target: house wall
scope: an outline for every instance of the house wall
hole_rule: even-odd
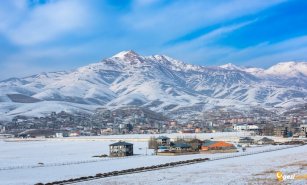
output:
[[[129,156],[133,155],[133,145],[129,145],[125,146],[124,145],[120,146],[110,146],[110,156],[113,157],[118,157]]]
[[[300,126],[301,130],[300,135],[303,137],[307,137],[307,124],[304,124]]]

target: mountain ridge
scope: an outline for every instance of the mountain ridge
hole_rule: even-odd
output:
[[[4,117],[10,117],[17,114],[24,114],[28,115],[43,114],[54,109],[81,111],[85,107],[86,111],[91,111],[98,107],[117,108],[121,106],[132,105],[145,107],[155,111],[170,114],[174,114],[179,111],[193,109],[187,115],[195,110],[207,109],[217,106],[234,106],[238,107],[259,106],[267,108],[280,107],[285,107],[296,104],[306,102],[307,90],[307,77],[306,62],[279,63],[267,69],[246,68],[228,64],[223,66],[211,67],[189,64],[183,62],[164,55],[141,56],[134,51],[130,50],[121,52],[109,58],[104,59],[100,62],[81,67],[69,72],[64,71],[60,72],[43,73],[22,78],[14,78],[0,81],[0,86],[2,90],[0,94],[0,115]],[[41,100],[35,103],[21,103],[9,101],[8,94],[19,94]],[[41,104],[45,106],[48,101],[51,107],[44,108],[43,112],[34,107]],[[290,72],[285,66],[291,66]],[[281,72],[277,74],[279,67]],[[283,75],[285,73],[292,75]]]

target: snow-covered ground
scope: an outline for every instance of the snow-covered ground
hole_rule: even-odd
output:
[[[303,180],[286,180],[281,183],[278,182],[276,178],[276,171],[280,171],[285,175],[307,175],[307,145],[303,146],[266,153],[257,154],[248,156],[211,161],[190,165],[166,169],[133,174],[106,178],[82,183],[76,183],[79,185],[89,185],[112,184],[123,184],[127,185],[142,184],[152,185],[163,184],[202,184],[200,185],[207,184],[213,185],[230,184],[236,185],[245,184],[299,184],[303,185],[307,184],[307,179]]]
[[[0,184],[15,184],[33,184],[39,182],[51,182],[57,180],[61,180],[85,176],[94,175],[98,173],[108,172],[117,170],[147,166],[176,161],[184,160],[203,157],[216,157],[230,154],[204,154],[177,156],[157,156],[151,155],[153,151],[146,148],[147,142],[139,140],[150,137],[143,135],[133,135],[129,136],[115,136],[93,137],[83,138],[85,137],[62,139],[57,139],[42,141],[10,142],[0,141]],[[135,156],[123,158],[93,158],[93,155],[108,154],[109,150],[108,145],[116,140],[129,137],[134,145],[134,150]],[[275,154],[294,156],[296,157],[307,152],[307,146],[296,149],[287,149],[280,151],[255,155],[255,161],[260,161],[259,155],[264,157],[268,163],[268,168],[270,165],[270,160],[274,159]],[[140,180],[135,182],[137,184],[145,184],[149,183],[151,174],[154,178],[153,183],[160,179],[162,184],[167,184],[172,183],[171,178],[174,181],[176,169],[169,169],[165,170],[161,170],[161,173],[169,174],[167,171],[170,170],[170,176],[165,176],[166,179],[170,179],[169,183],[160,178],[159,172],[153,172],[143,173],[146,178],[136,177]],[[185,172],[192,175],[193,169],[207,170],[207,164],[212,170],[215,169],[215,164],[220,165],[219,160],[206,163],[177,168],[181,173]],[[96,184],[105,184],[111,182],[115,182],[112,184],[126,184],[134,181],[134,179],[126,182],[124,175],[123,177],[109,178],[99,181],[90,182]],[[227,133],[216,133],[207,135],[196,135],[202,138],[212,137],[217,138],[227,137],[234,138],[234,135]],[[237,159],[225,159],[226,165],[236,163],[242,159],[247,165],[248,161],[247,158],[254,162],[253,156],[241,157]],[[275,146],[267,146],[263,147],[248,148],[248,151],[257,151],[277,147]],[[6,168],[18,166],[23,167],[19,169],[3,170]],[[38,163],[44,163],[46,166],[31,168],[38,165]],[[235,167],[232,171],[230,165],[229,168],[232,174],[239,167]],[[180,178],[184,178],[184,174],[180,174]],[[174,138],[178,135],[168,135]],[[295,158],[289,162],[296,162]],[[282,160],[277,164],[283,164]],[[66,163],[75,163],[69,165]],[[241,178],[240,172],[238,172],[239,176]],[[135,177],[130,175],[126,177]],[[195,174],[204,175],[197,173]]]
[[[62,138],[65,140],[97,140],[112,141],[116,141],[120,139],[124,140],[137,141],[148,141],[149,138],[153,137],[157,137],[161,135],[166,136],[172,139],[181,138],[183,137],[188,138],[197,138],[202,140],[206,139],[210,139],[212,138],[215,140],[226,140],[230,141],[237,140],[241,137],[250,136],[252,132],[216,132],[214,133],[187,133],[181,134],[183,133],[162,134],[137,134],[117,135],[108,135],[102,136],[78,137],[74,137]],[[63,140],[60,137],[59,140]]]
[[[161,134],[154,134],[150,135],[146,134],[134,134],[132,135],[116,135],[102,136],[80,137],[57,138],[34,141],[27,139],[21,139],[15,138],[4,140],[0,140],[0,146],[1,150],[0,159],[0,169],[4,168],[29,165],[36,165],[39,163],[49,164],[60,163],[97,160],[97,158],[93,158],[94,155],[109,154],[109,144],[122,140],[129,142],[133,142],[134,146],[134,153],[138,155],[146,155],[146,151],[149,156],[154,152],[147,148],[147,142],[150,137],[157,137]],[[236,141],[243,136],[249,136],[249,133],[243,132],[225,132],[221,133],[211,133],[189,134],[162,134],[172,139],[183,137],[188,138],[196,138],[204,140],[207,139],[222,140],[232,142]],[[4,142],[9,141],[11,142]]]
[[[96,141],[67,141],[63,140],[59,141],[47,141],[20,142],[8,142],[0,141],[1,154],[0,155],[0,169],[4,167],[14,166],[35,165],[39,163],[49,164],[81,161],[92,160],[99,159],[97,158],[93,158],[94,155],[109,154],[109,144],[114,143],[105,141],[104,142]],[[146,142],[134,142],[134,153],[144,155],[146,152]],[[152,154],[152,150],[147,150],[148,154]]]

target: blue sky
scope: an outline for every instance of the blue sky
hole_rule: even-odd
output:
[[[68,70],[99,61],[104,58],[109,57],[123,50],[134,50],[142,55],[165,54],[188,63],[210,66],[231,63],[243,66],[253,66],[266,68],[276,63],[289,60],[300,61],[307,61],[307,0],[253,0],[249,1],[243,0],[232,1],[228,0],[214,0],[210,1],[198,0],[99,0],[2,0],[0,4],[0,79],[5,79],[11,77],[18,77],[46,71]]]

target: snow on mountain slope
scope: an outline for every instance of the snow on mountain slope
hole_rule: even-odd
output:
[[[108,83],[102,78],[100,73],[91,67],[85,67],[77,69],[77,70],[63,76],[62,79],[52,82],[44,87],[41,92],[37,93],[33,97],[46,100],[66,101],[71,102],[87,104],[95,103],[96,104],[98,103],[103,104],[109,101],[116,96],[113,92],[108,89]]]
[[[207,67],[187,64],[164,55],[142,56],[133,51],[123,51],[111,57],[96,63],[85,66],[69,72],[62,72],[44,73],[23,78],[13,78],[0,82],[0,110],[3,116],[8,115],[26,114],[30,113],[34,115],[41,111],[34,106],[43,106],[42,111],[59,111],[64,109],[74,111],[81,110],[85,107],[86,111],[93,110],[99,106],[106,106],[110,108],[116,108],[128,105],[136,105],[146,107],[159,112],[173,112],[185,110],[199,110],[205,107],[224,106],[253,106],[257,105],[265,107],[292,105],[291,102],[306,101],[305,97],[307,96],[306,62],[297,63],[291,62],[277,64],[266,70],[257,68],[244,68],[229,64],[217,67]],[[7,98],[7,94],[20,94],[41,100],[43,102],[31,103],[16,103]],[[53,106],[45,106],[49,104]]]
[[[245,69],[245,71],[250,73],[260,78],[275,82],[275,84],[281,85],[284,86],[295,86],[303,88],[306,88],[307,84],[307,62],[282,62],[270,67],[270,68],[264,70],[258,69],[255,70]]]
[[[287,62],[279,63],[275,65],[264,71],[265,74],[268,75],[284,77],[296,77],[303,76],[307,77],[307,62],[295,62],[291,61],[293,62]]]
[[[0,110],[0,117],[5,120],[8,120],[13,117],[19,115],[29,116],[33,116],[37,117],[49,115],[51,111],[60,112],[58,111],[72,112],[70,113],[77,112],[82,112],[89,113],[99,107],[100,106],[94,105],[88,105],[73,103],[62,101],[42,101],[44,102],[30,103],[17,103],[13,104],[7,102],[1,103]]]
[[[231,70],[235,70],[244,71],[258,77],[281,77],[285,79],[286,78],[291,78],[306,77],[307,75],[307,62],[296,62],[291,61],[287,62],[282,62],[272,66],[271,67],[267,69],[256,68],[250,67],[252,68],[244,67],[240,67],[230,63],[224,65],[218,66],[221,68]]]
[[[242,68],[235,65],[231,63],[229,63],[219,66],[221,68],[231,70],[242,70],[240,71],[244,70]]]
[[[242,71],[246,72],[257,77],[258,78],[273,82],[277,85],[290,86],[302,87],[306,87],[307,85],[307,62],[295,62],[291,61],[289,62],[285,62],[279,63],[267,69],[256,68],[252,67],[239,67],[230,63],[220,66],[219,67],[224,69]]]
[[[282,62],[272,66],[271,67],[267,69],[255,68],[240,68],[241,70],[249,73],[259,77],[269,77],[267,78],[277,77],[285,79],[288,78],[292,78],[307,77],[307,62],[295,62],[291,61],[289,62]]]
[[[176,104],[187,105],[191,103],[195,103],[199,101],[194,91],[187,86],[181,71],[186,69],[183,63],[175,60],[169,60],[164,56],[159,56],[143,57],[137,56],[132,52],[133,57],[129,57],[129,64],[124,67],[123,71],[125,71],[122,76],[112,83],[110,89],[118,95],[118,99],[110,102],[109,105],[114,106],[127,104],[130,105],[141,105],[150,104],[150,102],[155,102],[154,107],[161,110],[171,104]],[[127,62],[127,53],[125,58],[114,57],[118,63]],[[158,100],[161,104],[157,105]]]

